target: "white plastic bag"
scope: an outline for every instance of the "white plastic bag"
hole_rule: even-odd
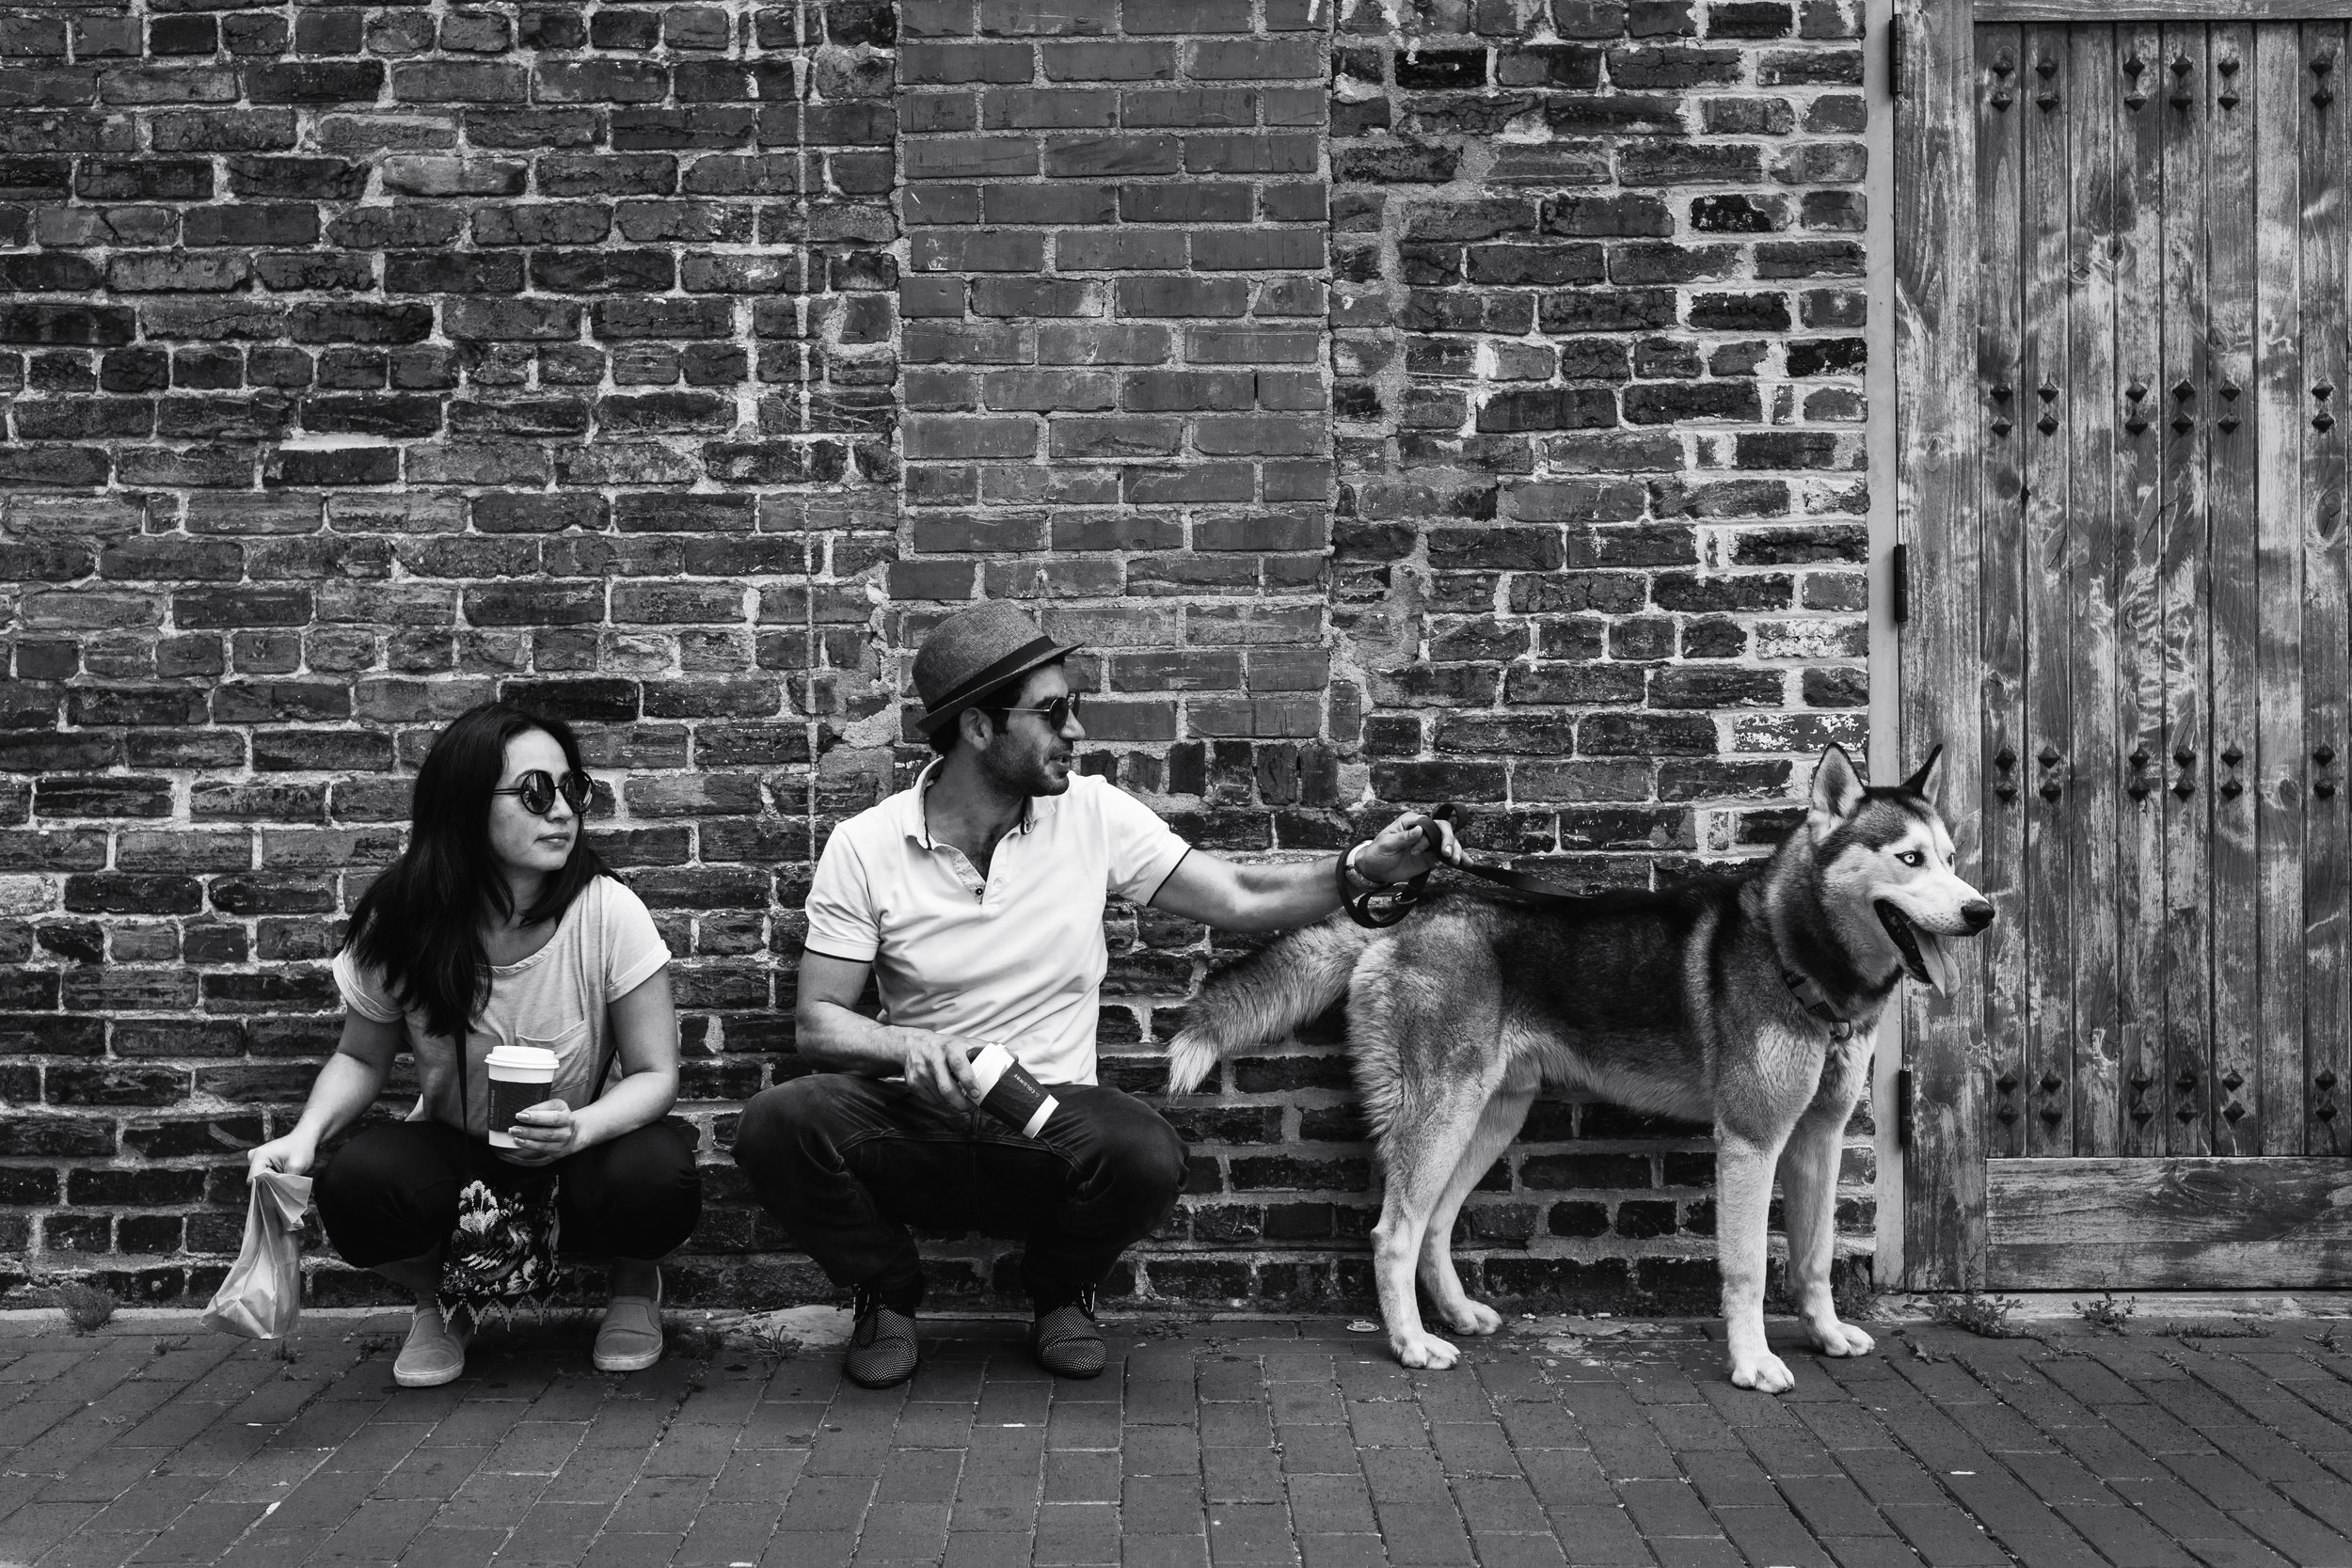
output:
[[[283,1338],[295,1327],[300,1309],[299,1227],[310,1206],[312,1179],[264,1168],[253,1177],[242,1251],[203,1316],[208,1327],[265,1341]]]

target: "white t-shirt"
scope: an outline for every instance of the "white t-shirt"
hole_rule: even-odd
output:
[[[433,1120],[473,1132],[487,1123],[486,1053],[502,1043],[528,1044],[554,1051],[559,1061],[551,1094],[577,1109],[595,1101],[600,1087],[592,1080],[610,1049],[609,1005],[632,991],[670,961],[671,954],[636,893],[611,876],[597,876],[573,899],[546,945],[518,963],[493,966],[489,1000],[469,1035],[466,1072],[468,1105],[462,1122],[456,1111],[460,1078],[451,1040],[428,1032],[421,1008],[404,1011],[389,993],[379,971],[362,967],[349,947],[337,954],[331,967],[344,1004],[354,1011],[379,1022],[405,1022],[406,1044],[416,1062],[421,1094],[407,1119]]]
[[[1147,903],[1189,848],[1152,810],[1103,779],[1073,773],[1066,794],[1033,799],[1025,821],[998,842],[984,881],[959,848],[930,839],[922,800],[940,764],[933,762],[914,784],[838,826],[822,851],[805,906],[808,948],[830,957],[873,964],[887,1022],[1004,1044],[1041,1083],[1094,1084],[1100,983],[1108,966],[1102,924],[1107,893]]]

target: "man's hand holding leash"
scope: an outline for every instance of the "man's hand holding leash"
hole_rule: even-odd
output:
[[[1414,810],[1399,816],[1374,837],[1347,852],[1342,863],[1360,879],[1380,884],[1399,884],[1428,874],[1439,865],[1459,863],[1462,854],[1451,821]]]

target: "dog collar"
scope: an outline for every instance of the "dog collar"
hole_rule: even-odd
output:
[[[1798,1004],[1810,1015],[1829,1024],[1832,1040],[1839,1042],[1850,1040],[1853,1033],[1852,1023],[1838,1013],[1830,1004],[1820,987],[1810,977],[1793,970],[1784,969],[1782,978]]]

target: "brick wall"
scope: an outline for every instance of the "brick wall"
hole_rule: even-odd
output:
[[[242,1223],[240,1148],[285,1123],[339,1024],[324,964],[364,878],[396,847],[409,771],[441,720],[501,692],[580,721],[609,791],[603,841],[678,952],[688,1121],[703,1141],[711,1202],[677,1294],[765,1301],[820,1291],[724,1164],[733,1101],[795,1070],[789,1016],[800,897],[823,832],[908,778],[920,758],[898,699],[911,647],[960,601],[1014,595],[1090,648],[1088,767],[1145,796],[1198,843],[1239,853],[1327,850],[1408,802],[1473,801],[1476,838],[1615,883],[1751,850],[1780,827],[1805,752],[1862,731],[1861,61],[1855,5],[1453,1],[1404,8],[1292,0],[942,0],[275,8],[151,1],[0,14],[0,1240],[8,1285],[85,1269],[146,1300],[209,1291]],[[1196,1145],[1192,1196],[1120,1286],[1167,1302],[1359,1302],[1374,1197],[1341,1058],[1324,1037],[1231,1064],[1218,1090],[1172,1110]],[[1549,1101],[1465,1216],[1472,1274],[1514,1300],[1694,1289],[1708,1278],[1709,1163],[1700,1131]],[[1116,910],[1104,1027],[1106,1078],[1146,1090],[1212,939],[1152,911]],[[932,1248],[946,1294],[1000,1287],[1002,1245],[944,1237]],[[1856,1146],[1846,1216],[1851,1246],[1868,1246],[1867,1147]],[[320,1255],[322,1299],[366,1290]]]

